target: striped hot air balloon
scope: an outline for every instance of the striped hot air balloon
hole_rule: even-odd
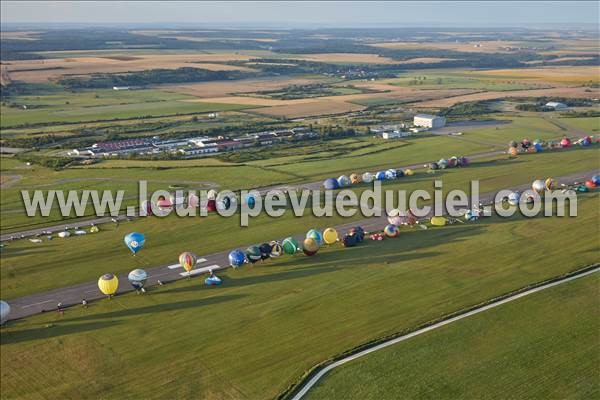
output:
[[[183,267],[186,272],[188,272],[188,276],[189,276],[189,272],[193,269],[197,262],[197,257],[194,253],[190,252],[184,252],[180,254],[179,259],[179,264]]]

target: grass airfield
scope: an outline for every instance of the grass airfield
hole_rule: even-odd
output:
[[[283,257],[253,266],[224,272],[224,287],[208,288],[197,278],[150,289],[146,295],[129,294],[92,303],[88,309],[77,307],[67,310],[64,317],[52,312],[10,323],[2,331],[2,389],[4,398],[75,397],[129,398],[133,397],[272,398],[295,381],[313,365],[368,341],[404,330],[526,285],[574,270],[597,261],[597,226],[598,194],[591,194],[579,202],[579,218],[487,219],[476,223],[404,232],[397,238],[346,249],[336,246],[322,249],[315,257]]]

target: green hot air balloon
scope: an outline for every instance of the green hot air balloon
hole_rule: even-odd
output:
[[[296,253],[299,249],[299,245],[297,241],[293,238],[291,237],[287,237],[289,238],[284,239],[282,243],[282,248],[285,254],[292,255]]]

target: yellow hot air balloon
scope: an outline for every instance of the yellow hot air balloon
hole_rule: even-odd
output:
[[[194,253],[190,252],[184,252],[180,254],[179,258],[179,262],[181,266],[185,269],[185,271],[189,273],[197,263],[197,257]]]
[[[545,189],[549,191],[553,190],[555,185],[555,181],[551,178],[547,178],[545,181]]]
[[[435,216],[431,218],[431,224],[435,226],[444,226],[446,225],[448,221],[446,218],[437,216]]]
[[[336,230],[333,228],[328,228],[323,231],[323,239],[326,244],[331,245],[337,242],[338,238],[338,234]]]
[[[404,169],[404,175],[407,176],[411,176],[415,173],[410,169],[406,169],[405,171]]]
[[[112,274],[108,273],[101,276],[98,281],[98,286],[100,291],[105,295],[110,297],[117,291],[119,282],[117,277]]]

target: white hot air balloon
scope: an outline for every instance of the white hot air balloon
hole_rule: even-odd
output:
[[[0,300],[0,325],[3,325],[7,320],[11,310],[10,306],[7,302]]]

